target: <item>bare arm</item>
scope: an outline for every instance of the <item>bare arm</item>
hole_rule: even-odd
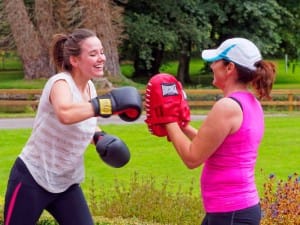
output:
[[[89,118],[94,116],[94,112],[91,103],[87,102],[76,103],[72,102],[72,95],[68,84],[63,80],[58,80],[53,86],[50,95],[50,100],[54,108],[54,110],[57,116],[60,121],[61,122],[65,124],[72,124]]]
[[[185,135],[191,140],[197,135],[197,129],[191,126],[192,125],[188,125],[185,127],[181,128]]]
[[[209,158],[214,152],[222,143],[227,136],[232,133],[238,130],[241,124],[242,120],[242,112],[238,104],[231,99],[227,98],[223,98],[216,103],[199,129],[197,133],[191,141],[180,128],[176,123],[172,123],[165,125],[168,131],[169,137],[182,160],[188,168],[195,168],[199,166]],[[188,133],[193,133],[190,129]]]

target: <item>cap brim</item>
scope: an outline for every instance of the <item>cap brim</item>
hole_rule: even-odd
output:
[[[207,50],[203,50],[202,53],[202,59],[208,62],[213,62],[219,60],[223,58],[219,53],[217,49],[211,49]]]

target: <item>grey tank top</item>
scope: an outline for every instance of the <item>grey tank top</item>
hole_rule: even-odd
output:
[[[91,140],[97,125],[97,118],[95,117],[74,124],[68,125],[62,124],[55,115],[53,107],[49,100],[51,90],[54,83],[58,80],[65,80],[68,84],[73,95],[73,102],[83,102],[82,97],[71,75],[67,73],[59,73],[50,78],[47,82],[44,88],[41,96],[37,113],[34,123],[31,135],[19,156],[23,160],[31,174],[37,183],[49,192],[55,193],[59,193],[64,191],[73,184],[82,182],[84,178],[84,161],[83,156],[85,151]],[[96,97],[95,85],[90,81],[89,82],[91,97]]]

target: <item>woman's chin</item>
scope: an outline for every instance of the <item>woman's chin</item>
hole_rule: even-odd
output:
[[[100,74],[96,74],[92,77],[95,79],[99,79],[104,77],[104,74],[102,73]]]

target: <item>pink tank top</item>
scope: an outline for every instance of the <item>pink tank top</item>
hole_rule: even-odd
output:
[[[259,202],[259,198],[255,183],[254,173],[258,149],[260,143],[264,132],[264,114],[261,105],[252,93],[244,92],[236,92],[229,96],[236,99],[241,105],[243,112],[243,120],[240,129],[233,134],[229,135],[210,158],[205,162],[202,173],[201,180],[201,189],[204,206],[206,212],[226,212],[233,211],[253,206]]]

